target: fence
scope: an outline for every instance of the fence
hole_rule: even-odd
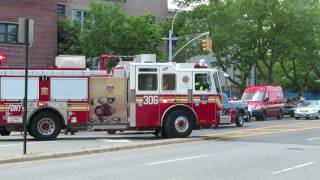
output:
[[[317,94],[308,92],[304,92],[304,98],[307,100],[320,100],[320,94]],[[297,92],[285,91],[284,94],[284,96],[286,99],[290,97],[294,97],[299,96],[299,93]]]

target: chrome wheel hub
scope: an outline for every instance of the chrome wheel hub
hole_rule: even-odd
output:
[[[54,132],[55,128],[55,123],[52,119],[48,118],[45,118],[41,119],[38,123],[37,128],[38,126],[39,133],[41,133],[43,135],[50,135]]]
[[[189,127],[189,122],[187,118],[183,116],[180,116],[176,118],[175,123],[175,128],[179,133],[183,133],[187,131]]]

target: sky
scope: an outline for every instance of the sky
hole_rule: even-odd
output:
[[[174,0],[169,0],[167,1],[168,3],[168,10],[170,11],[174,11],[178,9],[178,7],[174,2]],[[208,4],[209,2],[209,0],[194,0],[194,3],[190,3],[190,4],[195,5],[204,4]]]

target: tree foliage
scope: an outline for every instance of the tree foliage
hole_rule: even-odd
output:
[[[80,42],[79,38],[80,36],[80,32],[81,26],[79,24],[70,22],[70,21],[64,18],[59,18],[58,21],[58,54],[80,54],[81,52],[80,46]]]
[[[214,43],[214,54],[216,58],[214,65],[218,66],[224,70],[233,66],[241,72],[234,78],[229,79],[241,89],[243,89],[254,65],[257,65],[259,83],[266,84],[273,84],[282,83],[289,89],[302,92],[306,90],[314,89],[315,80],[320,78],[319,58],[320,12],[319,1],[315,0],[218,0],[214,0],[207,6],[200,6],[189,12],[183,12],[176,20],[175,26],[176,32],[176,36],[184,36],[198,32],[209,31]],[[183,52],[178,58],[182,60],[201,53],[201,43],[197,43],[192,47]],[[176,45],[179,47],[186,42],[180,39]],[[183,0],[178,0],[180,4],[183,4]]]
[[[138,16],[126,16],[123,11],[121,6],[118,4],[114,4],[98,3],[94,2],[91,6],[90,14],[87,18],[87,21],[83,27],[81,35],[81,46],[84,53],[89,56],[96,56],[103,53],[111,53],[125,55],[132,55],[146,53],[153,53],[159,55],[161,55],[160,47],[162,42],[158,26],[152,22],[150,15]]]

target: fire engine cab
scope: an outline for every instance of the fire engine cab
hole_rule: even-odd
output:
[[[47,140],[54,139],[59,135],[60,131],[73,132],[80,130],[104,130],[112,134],[119,130],[152,130],[158,135],[171,138],[177,137],[181,138],[189,136],[193,129],[204,127],[211,127],[220,124],[220,112],[222,108],[221,97],[221,90],[217,69],[203,68],[200,64],[182,63],[157,63],[154,55],[140,55],[135,57],[133,62],[123,64],[122,62],[109,73],[103,70],[94,70],[66,68],[61,65],[53,69],[29,69],[27,122],[29,134],[39,140]],[[18,69],[0,68],[0,135],[9,135],[11,131],[23,131],[23,110],[22,102],[24,94],[24,69]]]

